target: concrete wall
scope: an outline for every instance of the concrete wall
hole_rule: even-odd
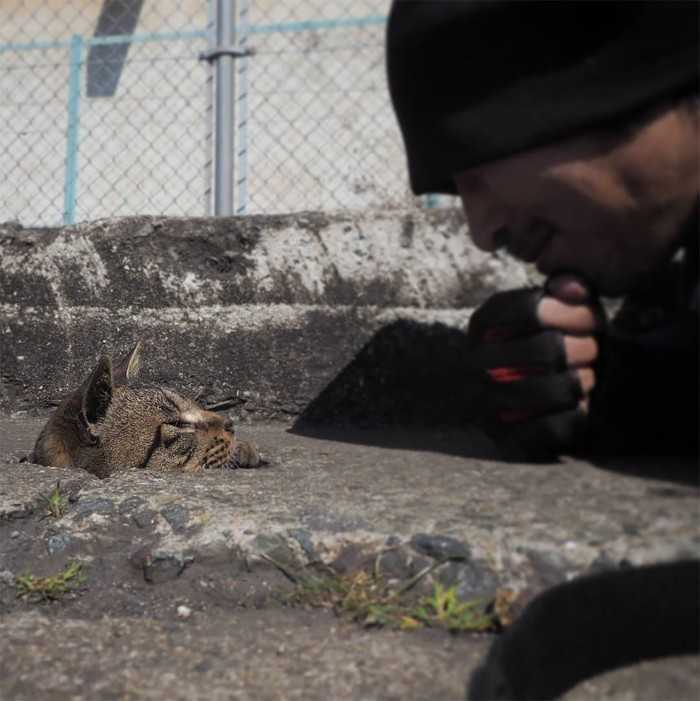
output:
[[[287,216],[197,220],[139,217],[103,221],[61,229],[32,230],[5,226],[0,232],[0,408],[25,409],[46,408],[70,386],[78,384],[101,352],[123,352],[140,337],[146,342],[146,379],[166,383],[215,403],[227,402],[241,416],[290,418],[304,413],[389,420],[398,407],[408,421],[422,416],[420,393],[430,393],[438,423],[454,412],[445,399],[460,393],[464,329],[472,308],[496,290],[528,284],[528,270],[504,257],[479,252],[470,242],[459,211],[443,210],[430,212],[382,212],[362,215],[302,213]]]

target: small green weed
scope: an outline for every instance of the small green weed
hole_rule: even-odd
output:
[[[61,490],[60,481],[57,481],[55,488],[50,492],[48,496],[42,496],[41,498],[46,508],[45,518],[51,517],[56,519],[60,519],[66,513],[68,501],[63,495]]]
[[[455,632],[459,631],[470,632],[498,630],[501,626],[497,614],[487,612],[487,602],[483,600],[461,601],[455,587],[444,587],[436,582],[432,595],[418,598],[411,595],[405,585],[393,591],[378,574],[361,571],[351,575],[300,576],[296,578],[296,587],[287,599],[290,604],[332,609],[338,614],[366,626],[377,626],[411,630],[425,627],[442,628]]]
[[[17,577],[15,583],[17,591],[17,597],[26,598],[30,601],[34,602],[58,600],[65,594],[78,589],[86,580],[81,563],[72,562],[64,570],[54,575],[45,577],[36,577],[31,574],[22,575]]]
[[[479,599],[464,601],[459,599],[456,587],[444,587],[437,581],[431,596],[423,598],[415,613],[417,620],[431,627],[443,627],[451,631],[483,631],[494,630],[498,622],[493,613],[486,613],[486,601]]]

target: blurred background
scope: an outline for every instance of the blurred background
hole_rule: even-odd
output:
[[[437,197],[414,198],[409,191],[400,134],[389,103],[384,64],[384,37],[390,0],[32,0],[5,0],[0,6],[0,167],[0,221],[18,221],[25,226],[54,226],[107,217],[140,214],[204,216],[216,213],[253,214],[422,207],[438,206]],[[231,109],[221,109],[218,71],[221,60],[230,62]],[[230,174],[223,181],[229,212],[216,209],[217,172],[222,166]],[[227,31],[234,44],[220,44]]]

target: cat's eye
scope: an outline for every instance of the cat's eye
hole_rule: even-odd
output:
[[[163,446],[176,452],[182,454],[191,454],[194,450],[196,443],[196,438],[193,432],[184,432],[176,427],[168,423],[161,424],[161,441]]]

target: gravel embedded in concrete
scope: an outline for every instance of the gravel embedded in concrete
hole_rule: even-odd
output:
[[[445,584],[457,584],[463,596],[484,595],[503,585],[536,590],[591,568],[669,559],[699,553],[698,490],[688,464],[621,462],[615,470],[571,459],[552,465],[499,463],[490,444],[480,434],[432,431],[354,431],[323,438],[296,435],[280,424],[241,427],[240,436],[256,440],[272,462],[265,469],[192,475],[131,473],[101,481],[85,473],[17,462],[30,447],[42,422],[24,417],[0,419],[0,529],[0,616],[6,634],[0,640],[0,697],[19,700],[51,692],[51,698],[220,699],[459,699],[467,674],[488,647],[489,636],[451,636],[433,630],[417,634],[361,630],[323,612],[281,608],[278,595],[292,586],[266,555],[293,571],[319,559],[345,572],[375,561],[387,576],[403,580],[436,558],[451,558],[432,575]],[[664,661],[591,680],[570,693],[572,701],[693,697],[699,687],[697,657]],[[51,574],[74,559],[85,563],[88,580],[83,590],[53,604],[30,604],[16,597],[12,578],[21,573]],[[42,498],[60,481],[69,497],[63,518],[46,518]],[[660,478],[673,466],[675,479]]]

